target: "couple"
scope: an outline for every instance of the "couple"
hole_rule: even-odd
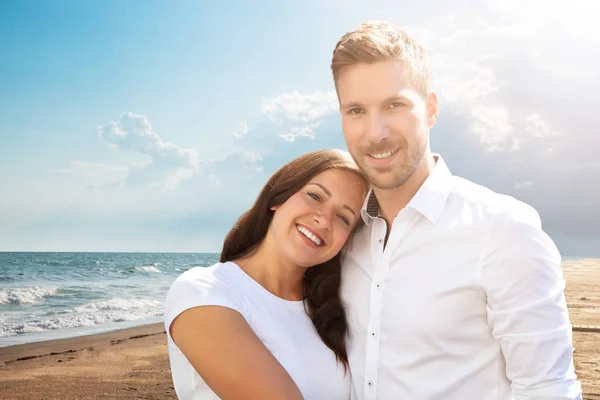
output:
[[[270,178],[251,209],[240,218],[226,237],[219,263],[207,268],[192,268],[176,279],[167,296],[164,316],[175,390],[180,399],[442,399],[581,399],[581,387],[574,372],[571,324],[565,300],[559,253],[551,239],[542,231],[538,213],[526,204],[452,175],[441,156],[430,151],[429,132],[438,117],[438,101],[430,86],[425,51],[403,31],[388,22],[370,22],[343,36],[335,48],[331,66],[342,117],[342,131],[350,153],[329,149],[306,154],[285,165]]]

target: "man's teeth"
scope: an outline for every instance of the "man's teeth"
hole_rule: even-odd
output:
[[[320,239],[314,235],[309,231],[305,228],[299,225],[297,225],[297,230],[303,234],[317,245],[320,246],[322,243]]]
[[[389,152],[375,154],[371,154],[372,157],[377,159],[381,159],[386,158],[391,156],[395,151],[387,151]]]

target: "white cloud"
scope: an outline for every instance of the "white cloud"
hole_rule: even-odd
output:
[[[443,96],[445,101],[455,104],[460,103],[474,103],[490,97],[500,90],[500,82],[497,81],[492,68],[474,60],[466,60],[459,55],[451,54],[438,55],[432,59],[432,67],[435,80],[435,89]]]
[[[558,135],[559,133],[551,128],[547,124],[538,113],[534,113],[525,118],[525,125],[524,129],[527,135],[531,137],[541,138],[551,136]]]
[[[480,106],[473,106],[468,115],[469,125],[471,131],[480,135],[480,141],[486,145],[488,150],[492,151],[502,149],[518,147],[518,141],[513,135],[514,127],[511,123],[510,112],[506,107],[500,106]]]
[[[239,123],[238,123],[235,131],[233,135],[235,137],[234,138],[238,139],[244,136],[248,131],[248,124],[245,122],[241,122]]]
[[[149,160],[145,163],[130,166],[129,173],[125,179],[125,183],[134,184],[156,184],[160,182],[166,189],[174,189],[183,181],[198,173],[200,168],[200,161],[195,150],[191,149],[184,149],[172,143],[163,140],[154,130],[146,117],[128,112],[121,115],[117,121],[111,121],[108,125],[97,127],[97,133],[101,138],[120,150],[136,152],[148,156]]]
[[[306,125],[297,127],[292,127],[289,133],[282,135],[278,135],[283,139],[288,142],[292,143],[296,141],[296,138],[300,137],[304,137],[309,138],[313,140],[315,139],[314,129],[320,125],[320,120],[315,123],[310,125]]]
[[[308,94],[301,94],[297,91],[283,94],[275,98],[264,101],[261,108],[262,112],[266,115],[273,121],[279,121],[283,120],[308,122],[328,115],[334,112],[338,109],[338,102],[337,97],[334,91],[322,91],[318,90]]]
[[[241,162],[244,168],[256,172],[262,172],[264,167],[260,164],[263,159],[263,157],[258,153],[250,151],[244,151],[243,149],[239,149],[232,154],[239,154],[241,157]]]
[[[515,185],[515,189],[522,189],[533,185],[535,183],[531,181],[526,181],[524,182],[517,182]]]
[[[589,119],[584,112],[587,94],[599,87],[597,79],[591,80],[599,66],[600,46],[594,45],[600,35],[592,39],[582,33],[580,23],[591,28],[589,15],[585,14],[599,8],[588,1],[577,1],[563,14],[564,7],[551,2],[487,1],[485,9],[466,9],[447,17],[431,19],[431,24],[437,26],[427,32],[426,40],[430,54],[434,76],[434,87],[440,96],[442,112],[466,118],[466,129],[477,138],[489,151],[508,150],[513,151],[523,147],[524,142],[542,138],[563,136],[565,141],[571,132],[581,132]],[[586,142],[598,142],[589,135],[579,133],[579,140]],[[578,101],[579,109],[572,107],[574,101]],[[572,97],[578,92],[582,94],[579,99]]]
[[[570,0],[567,6],[564,2],[560,1],[536,0],[488,0],[486,3],[491,12],[504,20],[515,21],[538,31],[549,25],[560,27],[569,32],[569,34],[583,37],[593,33],[597,33],[597,16],[600,15],[600,3],[595,0]],[[595,40],[599,39],[596,35]]]

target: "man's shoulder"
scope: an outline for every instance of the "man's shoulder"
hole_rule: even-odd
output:
[[[452,176],[452,187],[449,198],[453,201],[459,202],[467,206],[478,210],[486,216],[509,224],[514,223],[518,224],[523,223],[536,225],[540,225],[540,216],[536,209],[531,205],[526,202],[506,193],[501,193],[490,188],[484,185],[459,176]]]

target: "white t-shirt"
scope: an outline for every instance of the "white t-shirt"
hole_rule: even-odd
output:
[[[335,354],[324,344],[305,311],[303,301],[288,301],[280,298],[269,292],[234,263],[228,262],[216,264],[210,267],[194,267],[180,275],[170,288],[165,301],[164,320],[168,338],[168,348],[174,387],[179,399],[185,400],[208,399],[219,399],[207,385],[174,342],[169,333],[170,324],[183,311],[197,306],[214,305],[227,307],[237,311],[244,317],[252,329],[290,375],[306,400],[319,399],[337,400],[350,398],[351,381],[349,372],[345,374],[343,366],[336,361]]]

